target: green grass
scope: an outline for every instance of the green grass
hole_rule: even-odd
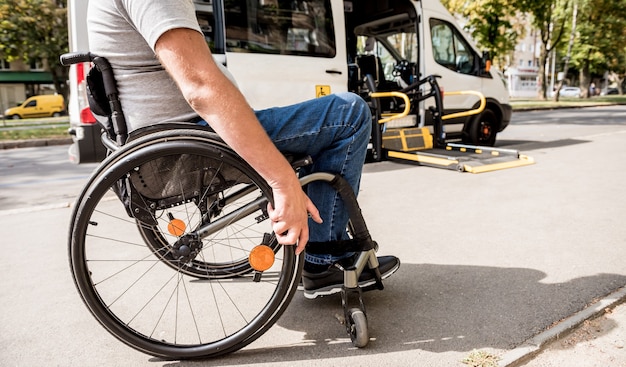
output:
[[[66,138],[70,137],[67,131],[70,125],[68,116],[57,117],[20,119],[0,119],[0,141],[21,140],[43,139]]]
[[[0,131],[0,141],[19,140],[45,139],[58,138],[68,138],[70,137],[68,133],[69,124],[61,126],[57,124],[50,127],[4,130]]]
[[[511,98],[511,104],[514,110],[519,110],[543,108],[548,109],[552,108],[575,107],[581,107],[602,105],[621,104],[626,104],[626,95],[612,95],[608,96],[598,96],[596,97],[583,99],[579,98],[560,98],[558,103],[550,99],[544,101],[537,99],[527,99]]]

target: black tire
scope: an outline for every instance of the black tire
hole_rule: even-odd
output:
[[[140,138],[108,157],[94,173],[77,201],[71,221],[69,251],[72,274],[82,299],[96,319],[119,340],[140,351],[162,358],[184,359],[217,356],[235,351],[254,341],[272,326],[286,308],[297,288],[302,268],[302,258],[295,255],[293,246],[278,246],[271,234],[271,226],[264,210],[272,192],[265,181],[228,147],[216,140],[213,134],[195,131],[171,130]],[[219,168],[238,178],[220,189],[219,198],[223,199],[236,190],[237,198],[230,201],[209,217],[200,215],[196,203],[188,197],[163,209],[143,208],[151,213],[157,224],[147,225],[139,220],[141,230],[137,230],[137,219],[128,216],[126,209],[111,188],[150,162],[184,154],[220,162]],[[264,241],[277,252],[273,266],[264,272],[253,271],[245,259],[250,250]],[[192,238],[200,226],[206,231],[199,241],[193,241],[196,255],[179,260],[174,256],[168,256],[183,238]],[[185,221],[185,234],[175,235],[163,230],[163,220],[168,214]],[[245,215],[237,215],[243,207],[250,208]],[[218,272],[212,268],[215,264],[224,265]],[[179,178],[191,173],[178,170]],[[166,182],[176,189],[177,182]],[[206,230],[208,222],[216,228]],[[238,269],[230,274],[225,268]],[[242,196],[240,187],[248,188]]]
[[[352,343],[355,347],[362,348],[368,345],[369,339],[369,335],[366,315],[361,309],[357,308],[351,308],[348,312],[348,319],[349,331]]]
[[[480,146],[494,146],[498,129],[498,122],[496,114],[490,109],[485,109],[479,116],[479,117],[472,120],[468,130],[469,141],[464,142],[469,144]]]

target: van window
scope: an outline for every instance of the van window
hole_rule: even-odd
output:
[[[431,19],[430,22],[433,50],[433,54],[436,62],[454,71],[465,74],[476,74],[475,65],[475,55],[469,45],[451,24],[440,20]]]
[[[357,60],[365,55],[376,55],[379,65],[381,80],[390,81],[396,81],[398,77],[402,77],[407,83],[411,84],[414,73],[413,67],[417,64],[418,56],[418,47],[417,34],[414,32],[405,32],[399,31],[399,32],[381,36],[378,38],[362,36],[357,36]]]
[[[38,100],[34,99],[30,101],[23,107],[36,107],[37,105],[37,101]]]
[[[411,65],[416,65],[417,63],[419,51],[418,50],[418,45],[417,34],[414,32],[400,32],[387,36],[385,39],[385,44],[392,48],[392,49],[399,59],[395,61],[394,67],[385,66],[385,75],[392,76],[396,76],[399,71],[398,68],[399,61],[403,61],[407,62]]]
[[[330,0],[234,0],[225,2],[226,44],[226,50],[232,52],[298,55],[320,57],[334,57],[336,53],[333,23]]]
[[[393,80],[393,77],[391,73],[396,61],[392,54],[374,37],[358,36],[357,39],[357,62],[362,69],[363,69],[365,65],[361,65],[361,60],[365,60],[369,57],[373,60],[370,64],[370,68],[376,68],[375,73],[370,70],[364,70],[373,75],[376,75],[378,79],[383,77],[387,80]]]

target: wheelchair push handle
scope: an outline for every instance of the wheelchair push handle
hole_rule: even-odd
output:
[[[75,64],[85,62],[92,62],[95,55],[88,52],[87,53],[81,52],[74,52],[70,53],[67,53],[60,56],[60,61],[61,65],[65,66],[69,66]]]
[[[84,62],[92,62],[102,74],[105,90],[108,96],[113,94],[117,95],[118,92],[111,66],[107,59],[89,52],[74,52],[72,53],[67,53],[60,56],[60,61],[63,66],[67,66]]]
[[[103,74],[107,74],[111,67],[111,66],[107,59],[99,56],[90,52],[74,52],[70,53],[67,53],[60,56],[60,61],[61,65],[65,66],[69,66],[74,64],[86,62],[90,62],[94,63]]]
[[[121,107],[121,103],[119,99],[119,94],[113,70],[108,60],[105,58],[89,52],[76,52],[72,53],[67,53],[60,56],[60,61],[62,65],[67,66],[74,64],[85,62],[92,62],[96,68],[100,73],[102,81],[102,88],[107,99],[110,111],[109,117],[112,123],[114,134],[114,139],[119,146],[123,145],[126,141],[128,135],[125,118]]]

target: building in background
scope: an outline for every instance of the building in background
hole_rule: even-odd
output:
[[[54,94],[55,90],[51,73],[44,71],[43,64],[39,63],[26,64],[20,61],[15,61],[10,63],[0,58],[0,115],[7,108],[14,107],[33,95],[48,94]]]
[[[507,56],[507,65],[509,65],[504,72],[507,79],[508,90],[511,97],[536,97],[538,92],[538,87],[537,83],[538,75],[538,62],[541,43],[538,37],[538,31],[533,29],[528,21],[526,24],[525,37],[520,40],[511,56]]]

